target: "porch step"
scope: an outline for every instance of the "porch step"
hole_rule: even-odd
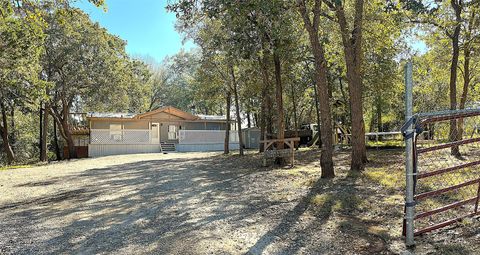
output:
[[[165,152],[174,152],[176,151],[176,147],[174,143],[163,143],[162,141],[161,145],[162,151]]]

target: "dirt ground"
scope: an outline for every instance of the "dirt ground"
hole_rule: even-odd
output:
[[[419,237],[415,251],[406,251],[401,238],[403,210],[403,176],[401,151],[369,151],[369,165],[363,174],[353,174],[348,172],[349,152],[338,152],[335,157],[337,176],[334,180],[319,179],[318,150],[303,150],[297,154],[297,166],[292,169],[287,168],[261,167],[261,158],[251,151],[244,158],[236,155],[226,156],[216,153],[185,153],[129,155],[77,160],[30,168],[0,171],[0,254],[411,254],[477,254],[480,249],[480,223],[478,219],[469,220],[449,228]]]

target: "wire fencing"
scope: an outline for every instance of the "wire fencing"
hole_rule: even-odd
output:
[[[416,158],[416,184],[414,188],[414,198],[417,203],[415,219],[415,234],[421,234],[456,223],[463,218],[479,215],[478,205],[480,196],[480,110],[470,112],[453,111],[435,116],[419,118],[419,125],[424,131],[416,136],[414,153]]]
[[[414,245],[414,236],[449,226],[458,222],[465,218],[480,215],[479,209],[480,195],[480,109],[454,110],[440,112],[412,114],[412,101],[407,100],[407,121],[402,129],[406,142],[406,196],[404,230],[407,245]],[[412,84],[411,71],[407,65],[406,75],[407,93],[408,100],[409,88]]]

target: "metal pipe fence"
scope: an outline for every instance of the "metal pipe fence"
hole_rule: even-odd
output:
[[[412,114],[412,101],[408,102],[411,97],[411,91],[412,85],[411,64],[406,66],[407,122],[401,130],[405,137],[406,145],[406,199],[405,210],[404,231],[407,246],[414,245],[414,236],[422,234],[449,226],[458,222],[465,218],[480,215],[479,207],[480,197],[480,109],[452,110],[439,112]]]

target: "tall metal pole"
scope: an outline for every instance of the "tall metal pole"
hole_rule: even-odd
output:
[[[405,145],[406,151],[406,199],[405,197],[406,205],[405,203],[406,209],[405,217],[406,227],[406,246],[414,246],[414,205],[415,207],[414,198],[414,182],[413,169],[414,165],[413,162],[414,158],[413,151],[413,143],[414,135],[413,122],[407,127],[406,134],[406,147]],[[413,65],[411,61],[408,61],[405,67],[405,82],[406,88],[405,92],[406,112],[405,117],[407,122],[411,119],[413,115]]]

